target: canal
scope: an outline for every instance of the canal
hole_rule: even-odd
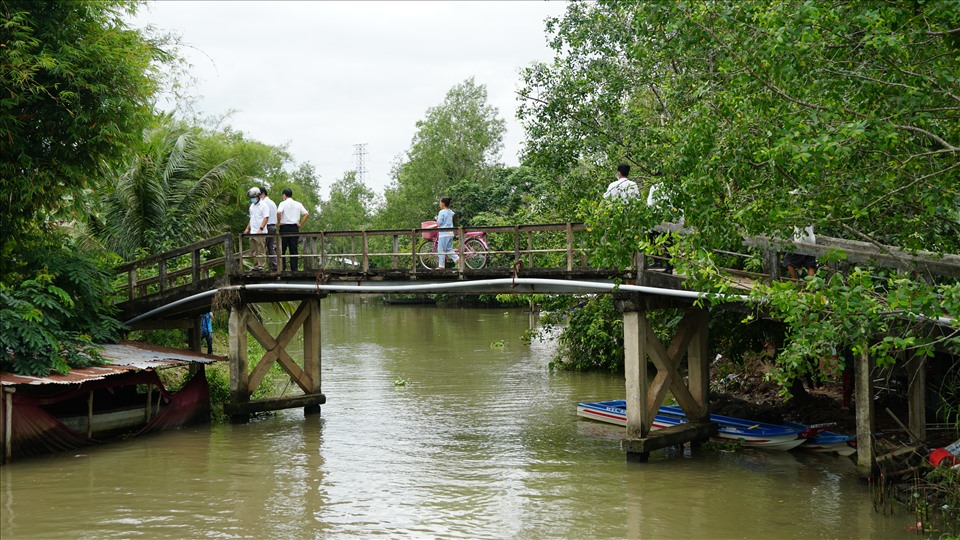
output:
[[[623,429],[576,418],[577,401],[623,398],[623,376],[549,372],[552,344],[520,340],[529,316],[521,310],[440,308],[431,306],[385,306],[375,297],[331,297],[323,300],[323,390],[328,400],[320,416],[305,418],[299,409],[253,419],[250,424],[195,427],[12,464],[0,468],[0,536],[4,538],[470,538],[916,538],[906,530],[912,516],[900,509],[893,516],[874,512],[869,489],[858,481],[852,460],[796,452],[750,451],[688,455],[655,451],[648,464],[627,463],[617,445]]]

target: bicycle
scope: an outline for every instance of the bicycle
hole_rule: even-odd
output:
[[[464,233],[465,239],[462,246],[462,251],[455,246],[454,250],[463,257],[465,266],[472,270],[482,269],[487,263],[487,255],[489,248],[483,231],[469,231]],[[439,232],[425,231],[420,234],[423,238],[417,250],[419,261],[422,267],[429,270],[438,269],[438,258]],[[426,221],[421,223],[422,228],[437,228],[437,221]]]

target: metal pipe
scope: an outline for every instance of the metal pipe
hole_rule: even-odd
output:
[[[550,286],[561,286],[565,288],[580,289],[576,292],[588,294],[618,291],[634,292],[694,300],[707,298],[727,301],[758,302],[745,295],[735,295],[703,292],[614,283],[540,278],[497,278],[492,279],[443,283],[388,285],[338,284],[271,283],[228,286],[221,290],[281,291],[294,292],[325,291],[330,292],[376,293],[453,292],[483,287]],[[178,306],[215,295],[219,290],[207,291],[167,304],[128,320],[124,324],[130,325]],[[923,318],[945,325],[952,325],[955,320],[949,317]]]
[[[303,292],[317,291],[336,292],[369,293],[455,292],[459,290],[484,287],[521,286],[559,286],[576,289],[585,294],[611,292],[615,290],[653,294],[689,299],[710,298],[720,298],[737,301],[750,301],[749,297],[742,295],[727,295],[643,286],[572,280],[564,280],[540,278],[499,278],[493,279],[443,283],[392,285],[332,284],[275,283],[227,286],[219,290],[237,290]],[[212,290],[196,294],[159,307],[131,319],[123,323],[129,325],[154,316],[184,304],[188,304],[216,294],[218,290]]]

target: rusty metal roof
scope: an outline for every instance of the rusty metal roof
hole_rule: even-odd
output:
[[[117,344],[102,345],[104,349],[103,354],[106,364],[99,366],[72,369],[67,375],[54,374],[44,377],[23,376],[8,372],[0,372],[0,386],[14,385],[79,384],[88,381],[101,379],[114,375],[126,372],[186,365],[192,363],[201,363],[206,364],[224,360],[223,356],[208,355],[184,350],[152,346],[138,342],[127,341]]]

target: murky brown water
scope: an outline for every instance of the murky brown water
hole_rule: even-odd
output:
[[[912,518],[904,512],[889,517],[873,512],[869,490],[858,482],[852,461],[828,456],[766,451],[681,456],[654,453],[648,464],[627,463],[617,445],[623,429],[576,419],[577,401],[621,398],[624,392],[623,378],[606,374],[551,373],[545,368],[552,350],[550,344],[523,344],[518,337],[528,322],[527,313],[508,310],[445,309],[413,306],[384,307],[374,298],[330,298],[323,300],[323,390],[328,399],[321,416],[306,418],[296,409],[241,425],[214,425],[108,444],[78,452],[0,466],[0,535],[4,539],[31,538],[569,538],[917,538],[905,530]]]

